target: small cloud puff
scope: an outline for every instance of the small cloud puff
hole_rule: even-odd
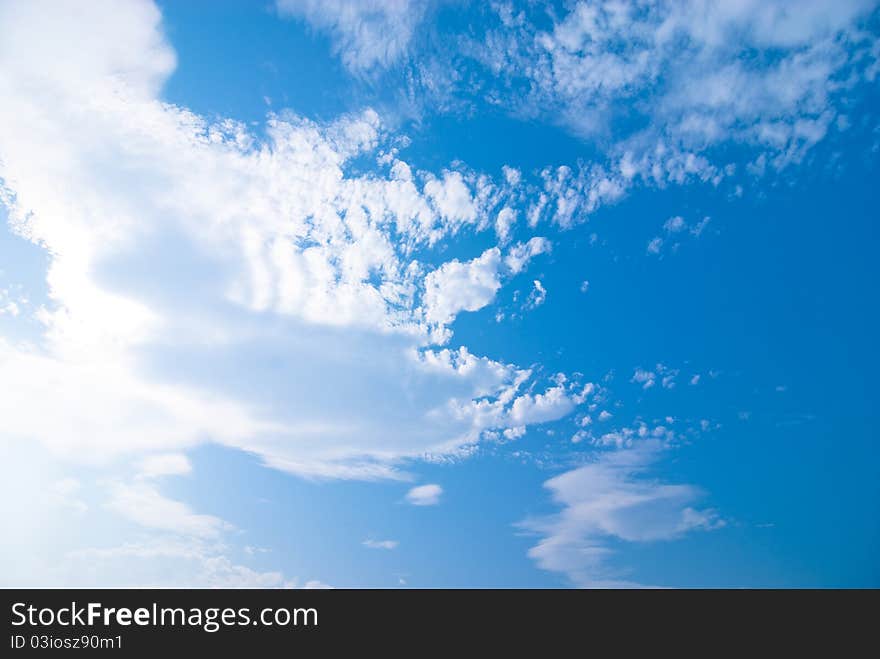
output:
[[[655,255],[659,254],[663,245],[663,241],[661,237],[656,237],[649,241],[646,249],[647,253]]]
[[[530,294],[526,303],[526,309],[532,309],[536,308],[544,303],[546,299],[547,293],[546,289],[539,280],[534,280],[533,283],[534,288]]]
[[[393,550],[398,546],[399,542],[395,540],[379,540],[367,539],[362,543],[366,548],[374,549]]]
[[[418,506],[426,506],[437,505],[443,492],[442,487],[436,484],[428,484],[414,487],[408,491],[405,498],[410,504]]]
[[[664,230],[668,233],[677,233],[685,229],[687,225],[684,220],[681,216],[676,216],[671,218],[670,218],[665,222],[663,226]]]

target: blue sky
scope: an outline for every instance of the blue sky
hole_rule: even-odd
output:
[[[877,174],[880,139],[878,7],[873,1],[709,1],[509,3],[279,0],[275,2],[1,2],[0,10],[0,353],[0,499],[10,538],[0,550],[1,585],[355,587],[880,586],[880,458],[877,447]]]

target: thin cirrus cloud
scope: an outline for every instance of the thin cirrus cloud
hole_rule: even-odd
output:
[[[396,548],[399,544],[399,542],[395,540],[382,540],[366,539],[362,544],[369,549],[392,550]]]

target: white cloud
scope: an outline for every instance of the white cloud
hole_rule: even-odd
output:
[[[683,231],[687,226],[684,220],[681,216],[675,216],[668,219],[663,225],[664,230],[668,233],[677,233]]]
[[[602,205],[616,202],[637,184],[662,186],[700,180],[716,185],[735,172],[715,148],[730,143],[747,145],[759,165],[749,169],[757,173],[797,163],[824,137],[857,86],[872,80],[880,64],[869,15],[877,9],[875,0],[810,0],[793,13],[785,0],[726,2],[718,0],[571,2],[550,17],[540,5],[492,4],[498,19],[483,32],[472,27],[467,35],[435,24],[432,29],[440,53],[426,51],[414,37],[433,4],[370,0],[360,3],[277,0],[282,12],[303,17],[318,29],[329,32],[342,59],[355,72],[378,68],[401,60],[409,47],[413,52],[408,71],[408,96],[415,105],[433,102],[446,111],[464,97],[468,109],[475,90],[518,117],[539,117],[563,124],[604,151],[605,158],[577,168],[548,166],[542,173],[544,191],[524,214],[532,227],[544,217],[564,227],[580,222]],[[474,198],[459,183],[460,172],[433,180],[428,191],[436,210],[461,222],[472,222]],[[522,188],[522,173],[508,167],[503,171],[509,189]],[[499,239],[504,243],[511,218],[506,212],[494,219]],[[462,76],[462,57],[480,65]],[[619,116],[636,117],[639,121],[617,122]],[[701,222],[691,229],[695,236],[706,226]],[[627,123],[640,128],[626,133]]]
[[[497,234],[500,241],[505,242],[509,239],[512,227],[515,223],[517,218],[516,211],[508,207],[504,207],[499,212],[496,218],[495,225],[496,234]]]
[[[692,236],[698,237],[702,234],[706,227],[709,223],[711,218],[709,216],[705,217],[692,227],[691,232]]]
[[[66,507],[80,514],[85,513],[89,508],[85,502],[78,498],[81,492],[82,488],[81,482],[75,478],[65,477],[53,483],[51,487],[51,491],[57,503],[62,506]]]
[[[641,368],[636,368],[630,382],[641,384],[643,389],[651,389],[656,383],[659,380],[663,388],[670,389],[674,388],[676,384],[676,378],[680,371],[669,367],[659,362],[652,371]],[[692,379],[691,384],[695,384]]]
[[[450,335],[430,328],[490,304],[503,283],[551,247],[545,238],[489,249],[471,261],[450,260],[431,271],[411,254],[430,249],[459,231],[494,229],[507,241],[514,221],[497,223],[501,211],[486,200],[490,183],[462,171],[418,172],[394,156],[386,174],[350,175],[346,164],[359,156],[374,156],[387,137],[378,115],[370,110],[321,124],[282,112],[268,120],[264,139],[233,120],[210,120],[162,101],[158,91],[174,69],[175,54],[162,33],[160,13],[150,1],[102,3],[3,2],[0,11],[0,190],[15,230],[45,249],[49,258],[46,333],[31,345],[0,341],[0,414],[3,438],[36,440],[67,461],[105,465],[129,456],[144,477],[189,473],[191,466],[182,452],[206,440],[250,452],[272,467],[311,477],[397,478],[406,459],[459,454],[491,428],[512,439],[529,425],[561,419],[583,401],[576,385],[559,383],[541,392],[531,372],[459,349],[438,348]],[[81,551],[83,576],[95,558],[117,563],[126,583],[170,583],[160,564],[143,574],[125,575],[132,556],[182,565],[177,584],[285,585],[289,579],[236,564],[220,546],[230,524],[162,494],[154,480],[113,481],[107,510],[140,527],[150,540]],[[530,224],[543,214],[568,227],[599,206],[619,199],[637,176],[662,182],[718,176],[712,165],[690,151],[660,145],[625,152],[607,166],[547,168],[542,174],[542,193],[526,215]],[[345,63],[356,72],[391,64],[404,53],[421,10],[407,5],[334,5],[327,10],[316,2],[287,7],[332,33]],[[623,468],[599,459],[594,475],[606,476],[626,494],[641,493],[667,536],[700,526],[699,513],[680,509],[678,532],[663,521],[690,497],[635,478],[642,467]],[[804,101],[802,79],[797,89],[761,91],[795,97],[787,107],[809,107],[809,118],[789,131],[766,120],[736,129],[795,158],[796,146],[822,138],[821,102]],[[536,558],[556,566],[570,548],[569,536],[593,538],[599,532],[630,540],[633,505],[616,501],[605,516],[550,531]],[[561,477],[551,488],[570,509],[593,496]],[[436,505],[443,491],[438,484],[410,489],[406,499],[416,505]],[[570,26],[539,47],[576,48],[584,30]],[[792,62],[790,72],[822,84],[816,61]],[[75,503],[82,492],[68,482],[51,495]],[[559,70],[564,85],[585,84],[576,70]],[[522,185],[520,173],[506,169],[506,184]],[[626,80],[610,76],[608,86],[626,89]],[[709,98],[727,112],[730,98]],[[776,17],[773,26],[804,30]],[[674,374],[651,374],[667,386]],[[742,87],[734,69],[723,73]]]
[[[454,259],[443,264],[425,277],[423,301],[425,308],[425,317],[429,323],[444,325],[450,323],[461,311],[476,311],[490,304],[501,287],[503,278],[522,272],[534,257],[550,251],[551,243],[543,237],[535,237],[526,242],[512,245],[503,259],[501,250],[497,247],[490,248],[477,258],[464,262]]]
[[[144,483],[131,484],[119,482],[112,487],[111,498],[107,507],[128,519],[146,528],[171,532],[180,535],[206,539],[216,539],[222,531],[229,530],[232,526],[215,516],[193,513],[186,504],[164,497],[154,486]]]
[[[492,72],[500,95],[507,89],[522,90],[524,81],[529,92],[505,99],[516,113],[555,115],[579,134],[606,136],[612,119],[625,111],[647,118],[650,127],[640,136],[651,150],[660,138],[687,148],[703,148],[732,139],[770,150],[779,165],[799,157],[799,153],[824,135],[825,113],[834,107],[835,76],[855,61],[870,70],[870,38],[861,32],[859,23],[877,4],[871,0],[810,0],[793,11],[785,0],[746,0],[734,3],[717,0],[666,1],[643,2],[573,3],[544,29],[540,9],[519,11],[514,21],[511,6],[499,4],[499,27],[471,44],[469,52]],[[758,57],[743,58],[744,53],[758,53]]]
[[[334,587],[319,580],[309,580],[304,584],[303,589],[315,589],[324,590],[333,588]]]
[[[547,167],[539,173],[543,183],[542,190],[531,204],[527,213],[531,227],[536,225],[543,217],[564,228],[586,221],[590,214],[605,204],[612,204],[623,198],[632,183],[630,178],[599,164],[581,165],[576,172],[567,166]],[[656,165],[659,178],[673,175],[671,170],[675,165],[673,159],[664,157],[664,163]],[[689,173],[699,173],[698,167]]]
[[[460,311],[476,311],[489,304],[501,286],[499,271],[502,262],[500,250],[496,247],[485,251],[480,257],[464,263],[454,260],[444,264],[425,278],[425,295],[426,317],[429,322],[444,324],[450,322]]]
[[[546,289],[539,280],[533,280],[533,289],[530,293],[525,306],[528,309],[534,309],[543,304],[546,300],[547,293]]]
[[[425,194],[432,204],[441,218],[456,225],[475,222],[478,217],[478,211],[476,203],[462,173],[455,171],[446,171],[441,179],[431,177],[425,185]]]
[[[429,3],[404,0],[360,0],[353,2],[342,0],[275,0],[280,14],[304,18],[317,29],[330,33],[334,43],[334,50],[348,68],[355,72],[365,72],[377,67],[386,67],[394,64],[406,53],[418,25],[424,16]]]
[[[549,16],[539,3],[533,6],[496,2],[497,23],[474,35],[449,37],[477,64],[479,88],[489,102],[506,108],[514,116],[558,122],[599,149],[604,156],[573,170],[568,166],[545,168],[543,190],[525,214],[532,227],[544,218],[565,227],[585,221],[600,206],[616,202],[637,185],[664,187],[697,181],[717,185],[736,174],[765,175],[801,161],[814,145],[823,140],[838,113],[847,109],[880,69],[876,39],[876,0],[811,0],[794,12],[786,0],[749,0],[734,3],[717,0],[623,0],[619,2],[571,2]],[[727,145],[743,147],[755,160],[742,172],[724,159]],[[451,83],[447,96],[474,92],[473,76],[467,76],[464,90]],[[454,56],[441,55],[432,66],[460,67],[458,51]],[[651,243],[650,253],[660,253],[659,237]],[[697,236],[706,226],[702,221],[690,229]],[[620,116],[638,120],[620,122]]]
[[[514,427],[508,428],[503,431],[503,435],[505,439],[510,440],[515,440],[520,438],[524,436],[526,432],[525,426],[516,426]]]
[[[591,437],[591,445],[602,447],[611,447],[619,449],[632,447],[638,442],[650,438],[661,440],[671,443],[676,439],[676,434],[671,428],[658,424],[650,427],[645,423],[640,421],[633,426],[618,428],[595,437]],[[674,420],[667,416],[666,423],[672,425]]]
[[[517,425],[526,425],[553,421],[563,417],[570,413],[576,406],[575,402],[563,386],[559,385],[548,389],[543,393],[534,395],[524,394],[516,398],[511,406],[510,417]]]
[[[406,500],[413,505],[420,506],[426,506],[437,505],[443,492],[443,488],[436,484],[427,484],[411,488],[406,495]]]
[[[23,308],[27,307],[29,303],[28,299],[13,287],[0,288],[0,316],[5,315],[13,317],[18,317],[22,312]],[[0,270],[1,275],[3,270]]]
[[[0,439],[0,516],[17,531],[0,543],[0,587],[290,587],[296,583],[278,571],[253,569],[236,558],[239,552],[249,556],[246,547],[237,546],[242,532],[218,517],[198,513],[187,503],[164,496],[153,481],[145,482],[137,476],[129,482],[110,475],[110,470],[83,469],[55,457],[38,444]]]
[[[641,384],[644,389],[648,389],[654,386],[656,378],[655,373],[639,368],[635,370],[632,380],[632,382]]]
[[[188,458],[184,454],[176,453],[168,453],[147,456],[140,462],[140,474],[145,477],[156,477],[172,475],[187,475],[191,473],[192,467]]]
[[[262,138],[233,120],[210,120],[159,100],[159,90],[174,68],[175,54],[163,35],[159,11],[147,0],[127,0],[106,8],[100,3],[3,3],[0,24],[0,187],[13,230],[44,248],[49,258],[44,336],[32,345],[0,341],[0,408],[4,436],[37,440],[71,461],[104,464],[125,456],[180,452],[207,441],[251,452],[272,467],[311,477],[400,478],[399,464],[409,458],[455,454],[478,441],[483,429],[519,427],[510,410],[525,371],[471,355],[452,368],[426,368],[431,345],[449,341],[449,331],[428,326],[451,322],[457,313],[486,306],[504,282],[550,246],[542,237],[515,244],[504,254],[496,246],[470,262],[448,261],[430,272],[411,253],[428,251],[460,230],[491,230],[490,182],[472,174],[416,172],[396,156],[387,163],[388,174],[347,175],[346,164],[355,157],[375,155],[388,138],[377,114],[369,110],[320,125],[285,112],[270,116]]]
[[[519,243],[511,247],[504,260],[506,266],[512,274],[517,274],[523,271],[529,263],[534,257],[551,251],[552,245],[550,241],[542,237],[534,237],[525,243]]]
[[[368,548],[373,549],[394,550],[399,544],[399,542],[395,540],[381,540],[367,539],[362,544]]]
[[[111,584],[115,587],[151,588],[293,588],[298,585],[279,571],[260,571],[234,561],[224,554],[222,547],[216,544],[188,539],[161,537],[144,541],[130,542],[112,546],[81,549],[67,553],[60,562],[61,570],[51,575],[50,585],[56,587],[94,587],[95,583]]]
[[[0,12],[5,29],[1,57],[6,65],[17,54],[21,55],[5,73],[2,84],[7,85],[26,79],[40,81],[30,92],[43,95],[53,86],[63,93],[88,94],[79,85],[95,83],[102,78],[124,79],[130,92],[142,99],[149,98],[157,92],[176,65],[176,55],[162,37],[160,29],[161,15],[154,3],[147,1],[128,2],[120,11],[113,11],[117,4],[112,0],[95,0],[85,13],[80,3],[73,0],[34,0],[26,2],[3,2]],[[104,16],[105,39],[84,40],[81,30],[83,23],[95,15]],[[42,47],[33,43],[34,37],[40,37]],[[37,117],[42,113],[33,108]]]
[[[543,569],[564,573],[575,585],[586,587],[610,587],[636,585],[626,579],[625,572],[612,566],[614,541],[642,543],[675,539],[693,530],[718,528],[723,523],[712,510],[698,509],[693,506],[702,493],[694,486],[666,484],[649,478],[646,473],[659,458],[663,446],[660,440],[647,439],[631,448],[601,453],[594,461],[550,479],[544,484],[561,508],[557,514],[525,521],[522,527],[541,536],[540,541],[529,550],[529,555]]]
[[[659,237],[655,237],[649,241],[646,250],[648,254],[653,254],[655,255],[660,253],[663,245],[663,239]]]

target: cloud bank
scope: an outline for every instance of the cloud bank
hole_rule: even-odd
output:
[[[160,14],[151,2],[131,0],[107,10],[99,4],[4,3],[0,89],[6,100],[0,124],[0,178],[13,229],[51,255],[46,280],[49,302],[38,314],[45,330],[41,341],[28,344],[1,343],[4,435],[38,440],[71,459],[101,463],[129,453],[170,453],[208,440],[257,454],[268,465],[305,476],[345,478],[401,478],[401,461],[455,453],[478,441],[483,431],[523,424],[516,403],[535,384],[528,371],[459,351],[435,350],[450,340],[455,315],[487,306],[502,283],[547,249],[544,238],[487,252],[468,261],[428,262],[417,258],[459,231],[487,231],[499,186],[466,171],[419,172],[387,152],[387,136],[378,115],[370,109],[322,125],[288,113],[269,116],[264,139],[231,119],[209,120],[161,100],[161,86],[174,70],[176,55],[163,35]],[[347,175],[347,163],[362,156],[377,159],[376,173]]]

